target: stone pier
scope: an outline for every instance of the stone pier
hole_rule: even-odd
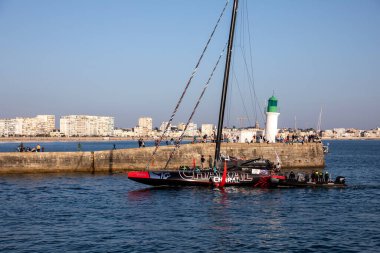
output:
[[[88,172],[92,173],[99,172],[115,172],[145,169],[155,147],[146,147],[144,148],[136,148],[104,151],[88,152],[38,152],[40,153],[24,152],[20,153],[16,152],[0,153],[0,174],[21,173],[44,173],[67,172]],[[260,157],[276,162],[276,152],[280,158],[284,169],[295,168],[321,168],[325,166],[324,155],[321,143],[307,143],[303,144],[299,143],[291,144],[277,143],[273,144],[259,143],[223,143],[221,149],[221,153],[236,157],[248,159]],[[192,166],[194,160],[198,167],[200,164],[200,158],[203,153],[207,161],[209,155],[214,156],[215,148],[215,144],[211,143],[199,143],[197,144],[188,144],[182,145],[180,149],[176,150],[172,159],[167,169],[177,169],[181,166]],[[163,168],[174,146],[161,146],[149,167],[150,170],[159,170]]]

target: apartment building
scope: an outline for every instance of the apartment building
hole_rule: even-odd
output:
[[[140,135],[148,135],[152,132],[153,126],[153,122],[151,117],[142,117],[138,119],[138,124],[136,128],[135,127],[135,132]]]
[[[8,137],[10,136],[14,136],[16,132],[16,120],[14,119],[7,118],[5,119],[0,119],[0,136]]]
[[[211,136],[213,134],[214,130],[214,125],[212,124],[202,124],[201,127],[201,135],[204,136],[204,135]]]
[[[169,122],[164,122],[166,121],[162,122],[159,128],[159,130],[163,132],[163,130],[164,132],[166,127],[168,123]],[[172,125],[170,123],[169,126],[167,130],[167,132],[168,134],[171,130]]]
[[[184,135],[187,136],[198,136],[199,134],[199,132],[197,128],[197,124],[191,122],[189,123]],[[182,132],[184,129],[183,127]]]
[[[114,126],[114,117],[101,116],[81,115],[69,115],[67,116],[62,116],[60,119],[60,132],[69,137],[72,136],[113,136]]]
[[[0,136],[35,136],[48,135],[54,130],[55,126],[55,115],[38,115],[35,117],[19,117],[8,119],[0,119]]]

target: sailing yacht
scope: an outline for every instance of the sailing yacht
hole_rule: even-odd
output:
[[[272,162],[259,158],[254,158],[243,160],[232,157],[221,153],[222,131],[224,118],[231,59],[238,4],[238,0],[234,0],[233,4],[225,65],[223,83],[220,104],[217,133],[215,145],[214,167],[205,169],[182,167],[177,170],[166,170],[168,163],[169,163],[176,148],[179,148],[179,144],[176,145],[167,162],[165,167],[161,170],[155,171],[149,170],[150,160],[147,164],[147,169],[143,171],[132,171],[128,173],[128,178],[134,181],[145,184],[155,186],[199,186],[214,187],[237,186],[244,186],[265,188],[284,187],[304,187],[345,186],[345,178],[341,177],[332,183],[299,182],[281,175],[277,175]],[[195,70],[190,78],[180,99],[167,125],[168,129],[190,82],[195,72]],[[216,25],[211,35],[195,68],[196,70],[202,57],[215,30]],[[205,87],[190,117],[187,125],[188,125],[204,93]],[[159,146],[158,144],[152,156],[154,156]],[[212,72],[211,76],[207,82],[206,87],[213,74]],[[163,139],[164,132],[159,142]],[[220,56],[216,65],[214,71],[220,59]],[[185,126],[184,132],[187,130]]]
[[[220,187],[229,186],[237,186],[270,187],[274,187],[278,184],[279,180],[284,179],[282,176],[272,175],[271,171],[274,165],[269,161],[259,158],[255,158],[247,160],[241,160],[231,157],[221,155],[220,150],[222,139],[222,131],[224,118],[228,84],[229,80],[230,67],[236,20],[238,5],[238,0],[234,0],[233,4],[225,66],[222,91],[219,114],[217,133],[215,144],[215,162],[214,167],[203,170],[192,168],[183,167],[175,171],[168,170],[156,171],[133,171],[128,173],[128,178],[137,182],[157,186],[216,186]]]

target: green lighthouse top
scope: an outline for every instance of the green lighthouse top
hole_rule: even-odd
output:
[[[277,105],[278,101],[276,97],[273,96],[269,98],[268,103],[267,112],[278,112],[277,107]]]

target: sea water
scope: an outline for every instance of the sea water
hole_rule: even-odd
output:
[[[0,175],[0,252],[261,252],[379,252],[380,242],[380,141],[330,141],[330,152],[326,157],[327,170],[334,176],[345,175],[349,186],[344,189],[269,189],[233,188],[218,189],[190,187],[178,188],[153,188],[128,180],[126,174],[48,174],[26,175]]]
[[[72,152],[80,150],[81,151],[97,151],[117,149],[138,148],[138,140],[128,140],[126,141],[88,141],[80,142],[76,141],[58,142],[23,142],[24,147],[34,148],[39,144],[44,150],[44,152]],[[0,145],[0,152],[16,152],[19,150],[17,149],[21,144],[21,142],[2,142]],[[145,147],[150,147],[154,146],[155,142],[153,141],[144,141]],[[191,141],[185,140],[180,143],[186,144]],[[167,141],[162,141],[161,145],[165,146]],[[170,142],[167,143],[170,145]]]
[[[91,141],[77,142],[73,141],[61,142],[24,142],[23,145],[25,147],[30,147],[31,149],[35,147],[39,144],[42,147],[44,147],[44,152],[69,152],[78,151],[78,147],[82,151],[92,151],[111,150],[115,148],[117,149],[134,148],[138,148],[138,144],[137,140],[135,141]],[[17,152],[17,148],[20,146],[21,142],[4,142],[0,144],[0,152]],[[146,141],[145,143],[146,147],[155,145],[153,141]],[[165,141],[161,144],[165,145]]]

